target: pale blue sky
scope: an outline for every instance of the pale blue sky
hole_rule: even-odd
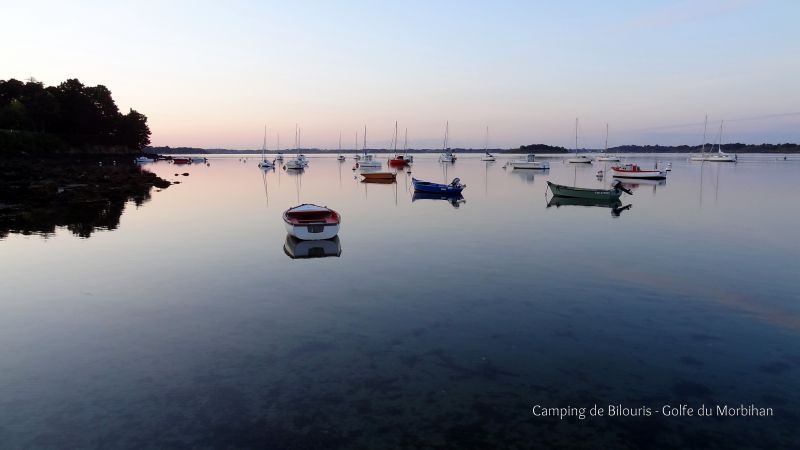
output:
[[[725,140],[753,143],[800,142],[800,1],[666,1],[470,2],[447,1],[391,2],[348,1],[328,2],[155,2],[50,1],[26,2],[1,0],[4,26],[0,28],[0,78],[36,78],[50,85],[74,76],[87,84],[104,84],[111,89],[121,108],[133,107],[148,116],[154,145],[242,148],[260,147],[265,121],[269,129],[269,147],[275,147],[275,132],[281,132],[281,147],[293,146],[294,124],[300,123],[305,147],[335,147],[340,129],[349,148],[357,131],[368,125],[368,146],[387,146],[396,119],[401,129],[408,127],[411,147],[440,146],[445,122],[449,119],[452,145],[482,147],[485,126],[490,126],[490,147],[513,147],[532,142],[572,147],[575,116],[581,119],[579,147],[602,147],[606,121],[611,125],[610,144],[695,144],[701,141],[703,117],[708,112],[713,130],[726,118]]]

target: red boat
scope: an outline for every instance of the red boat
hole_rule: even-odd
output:
[[[393,167],[402,167],[408,164],[408,161],[402,156],[398,155],[389,159],[389,165]]]
[[[614,177],[619,178],[651,179],[657,180],[660,179],[666,179],[666,171],[656,169],[652,170],[647,170],[641,169],[637,164],[625,164],[627,165],[616,166],[612,167]]]
[[[189,164],[191,163],[191,159],[187,158],[173,158],[173,160],[172,160],[174,164]]]

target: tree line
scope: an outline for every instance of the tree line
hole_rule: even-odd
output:
[[[140,150],[150,143],[150,133],[146,116],[132,109],[127,114],[122,114],[116,104],[109,89],[103,85],[85,86],[77,79],[69,79],[56,86],[44,86],[41,82],[31,79],[25,82],[13,79],[0,80],[0,129],[10,133],[19,132],[37,133],[43,135],[54,135],[75,147],[96,146],[123,146],[131,149]]]

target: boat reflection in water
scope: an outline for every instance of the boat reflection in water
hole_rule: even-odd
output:
[[[293,259],[321,258],[324,257],[339,257],[342,251],[339,237],[337,236],[331,239],[310,241],[306,240],[301,240],[292,236],[287,234],[284,246],[284,251],[286,255]]]
[[[623,206],[622,202],[618,200],[608,201],[578,198],[553,196],[549,201],[547,205],[547,209],[553,206],[557,208],[563,206],[576,206],[593,207],[610,208],[612,217],[619,217],[622,212],[632,208],[632,204],[630,204]]]
[[[456,194],[431,193],[415,191],[412,197],[412,203],[419,200],[444,200],[448,202],[455,208],[459,208],[461,204],[466,203],[466,201],[461,193]]]
[[[623,187],[630,189],[635,189],[641,186],[662,186],[666,184],[666,179],[655,180],[649,179],[640,179],[634,180],[617,178],[615,175],[614,180],[616,181],[620,181]]]

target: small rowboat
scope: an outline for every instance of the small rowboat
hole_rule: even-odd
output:
[[[455,194],[462,192],[466,185],[461,183],[459,178],[454,178],[450,184],[441,184],[423,181],[412,178],[415,191],[442,194],[440,193]]]
[[[341,218],[339,214],[335,211],[326,207],[310,204],[304,204],[291,208],[284,212],[283,218],[287,232],[292,236],[302,240],[316,240],[331,239],[337,235],[340,227]]]
[[[150,163],[154,162],[154,159],[146,157],[147,156],[139,156],[133,161],[136,163],[141,164]]]
[[[627,164],[625,165],[612,167],[614,174],[613,176],[617,178],[655,179],[653,180],[662,179],[666,179],[666,171],[657,169],[651,170],[644,170],[635,164]]]
[[[388,183],[392,183],[396,181],[396,174],[391,172],[362,172],[361,175],[364,179],[361,181],[367,182]]]
[[[587,199],[603,201],[613,201],[618,200],[623,192],[632,195],[631,191],[623,187],[619,181],[612,188],[607,190],[603,189],[579,188],[560,185],[548,181],[547,184],[554,196]]]
[[[187,158],[173,158],[172,160],[174,164],[189,164],[191,163],[191,159]]]

